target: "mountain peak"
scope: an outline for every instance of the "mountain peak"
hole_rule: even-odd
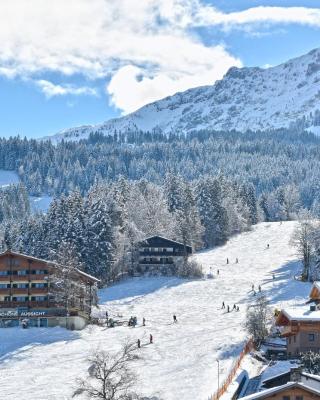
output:
[[[87,138],[92,132],[97,132],[107,135],[115,132],[140,131],[159,131],[170,134],[171,132],[182,133],[201,129],[246,131],[251,130],[266,130],[282,128],[287,128],[301,120],[306,120],[310,119],[309,124],[312,128],[313,121],[312,117],[320,108],[320,49],[317,48],[302,56],[296,58],[274,67],[265,68],[255,67],[231,67],[222,79],[211,85],[194,88],[188,90],[149,104],[126,116],[110,120],[102,124],[94,126],[84,126],[65,130],[51,137],[55,141]]]

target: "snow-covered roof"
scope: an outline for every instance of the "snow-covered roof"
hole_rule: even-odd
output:
[[[320,292],[320,281],[317,281],[313,282],[313,283],[312,287],[310,291],[309,297],[312,297],[312,294],[315,289],[319,292]]]
[[[264,378],[262,376],[262,382],[261,382],[263,385],[268,382],[273,380],[276,378],[287,375],[288,374],[291,372],[291,369],[287,369],[286,371],[283,371],[277,374],[271,375],[270,377]],[[301,375],[306,377],[311,380],[320,381],[320,376],[318,375],[311,374],[304,371],[301,371]]]
[[[313,283],[313,287],[316,287],[319,291],[320,289],[320,281],[316,281],[314,282]]]
[[[320,391],[313,388],[303,383],[299,382],[288,382],[287,384],[283,385],[277,387],[264,390],[260,392],[255,393],[251,395],[243,397],[242,400],[250,400],[263,399],[269,396],[288,389],[298,388],[303,389],[313,394],[320,395]]]
[[[299,307],[289,308],[281,311],[285,317],[286,316],[289,320],[304,321],[320,321],[320,310],[312,311],[310,310],[310,306],[301,306],[303,307]]]

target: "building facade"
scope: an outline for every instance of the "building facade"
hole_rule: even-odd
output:
[[[305,384],[301,382],[289,382],[289,383],[273,388],[264,390],[260,392],[257,392],[251,395],[240,398],[243,400],[314,400],[320,398],[320,391]]]
[[[139,242],[137,248],[137,253],[138,265],[136,269],[139,273],[156,272],[167,274],[168,273],[173,273],[176,265],[192,254],[192,247],[160,236],[156,235]]]
[[[310,298],[308,302],[305,306],[281,310],[276,320],[276,325],[280,326],[281,336],[286,338],[287,344],[287,354],[290,358],[298,355],[298,354],[310,351],[316,352],[320,352],[320,312],[318,305],[320,298],[319,282],[315,282],[312,288],[309,296]]]
[[[63,268],[52,262],[47,261],[10,251],[0,254],[0,327],[18,326],[23,321],[29,326],[43,327],[60,325],[72,329],[82,329],[90,317],[91,307],[96,304],[96,288],[99,280],[77,269],[73,269],[67,278],[62,276]]]

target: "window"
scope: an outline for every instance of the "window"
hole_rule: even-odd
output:
[[[167,248],[166,251],[169,252],[173,252],[173,248]]]
[[[31,286],[33,288],[45,288],[47,287],[47,283],[32,283]]]
[[[4,299],[5,302],[10,302],[10,296],[5,296]]]
[[[313,333],[309,334],[308,333],[308,338],[309,342],[314,342],[315,340],[315,334]]]
[[[303,396],[299,395],[294,398],[297,400],[303,400]]]
[[[32,296],[31,299],[31,301],[46,301],[47,299],[47,297],[45,296]]]
[[[2,284],[4,283],[0,284],[0,289],[5,289],[10,288],[10,284]]]
[[[24,276],[28,274],[28,271],[26,270],[18,270],[17,273],[17,275],[22,276]]]
[[[283,400],[290,400],[290,396],[283,396]]]
[[[16,283],[12,284],[13,289],[14,288],[18,288],[23,289],[28,288],[28,283]]]
[[[25,302],[29,300],[29,298],[24,296],[14,296],[16,297],[12,297],[12,301],[21,302]]]
[[[294,335],[293,340],[294,338],[294,343],[296,343],[296,335]]]
[[[48,271],[46,270],[33,270],[32,269],[31,274],[35,275],[48,274]]]
[[[0,271],[0,276],[5,276],[9,275],[9,271]]]

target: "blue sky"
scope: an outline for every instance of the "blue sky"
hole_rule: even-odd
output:
[[[209,0],[141,0],[137,3],[131,0],[61,0],[53,2],[38,0],[2,0],[0,4],[0,136],[20,135],[30,137],[40,137],[55,133],[62,129],[84,124],[94,124],[130,112],[147,103],[188,88],[201,85],[211,84],[218,79],[232,66],[259,66],[276,65],[320,46],[320,7],[316,7],[317,1]]]

